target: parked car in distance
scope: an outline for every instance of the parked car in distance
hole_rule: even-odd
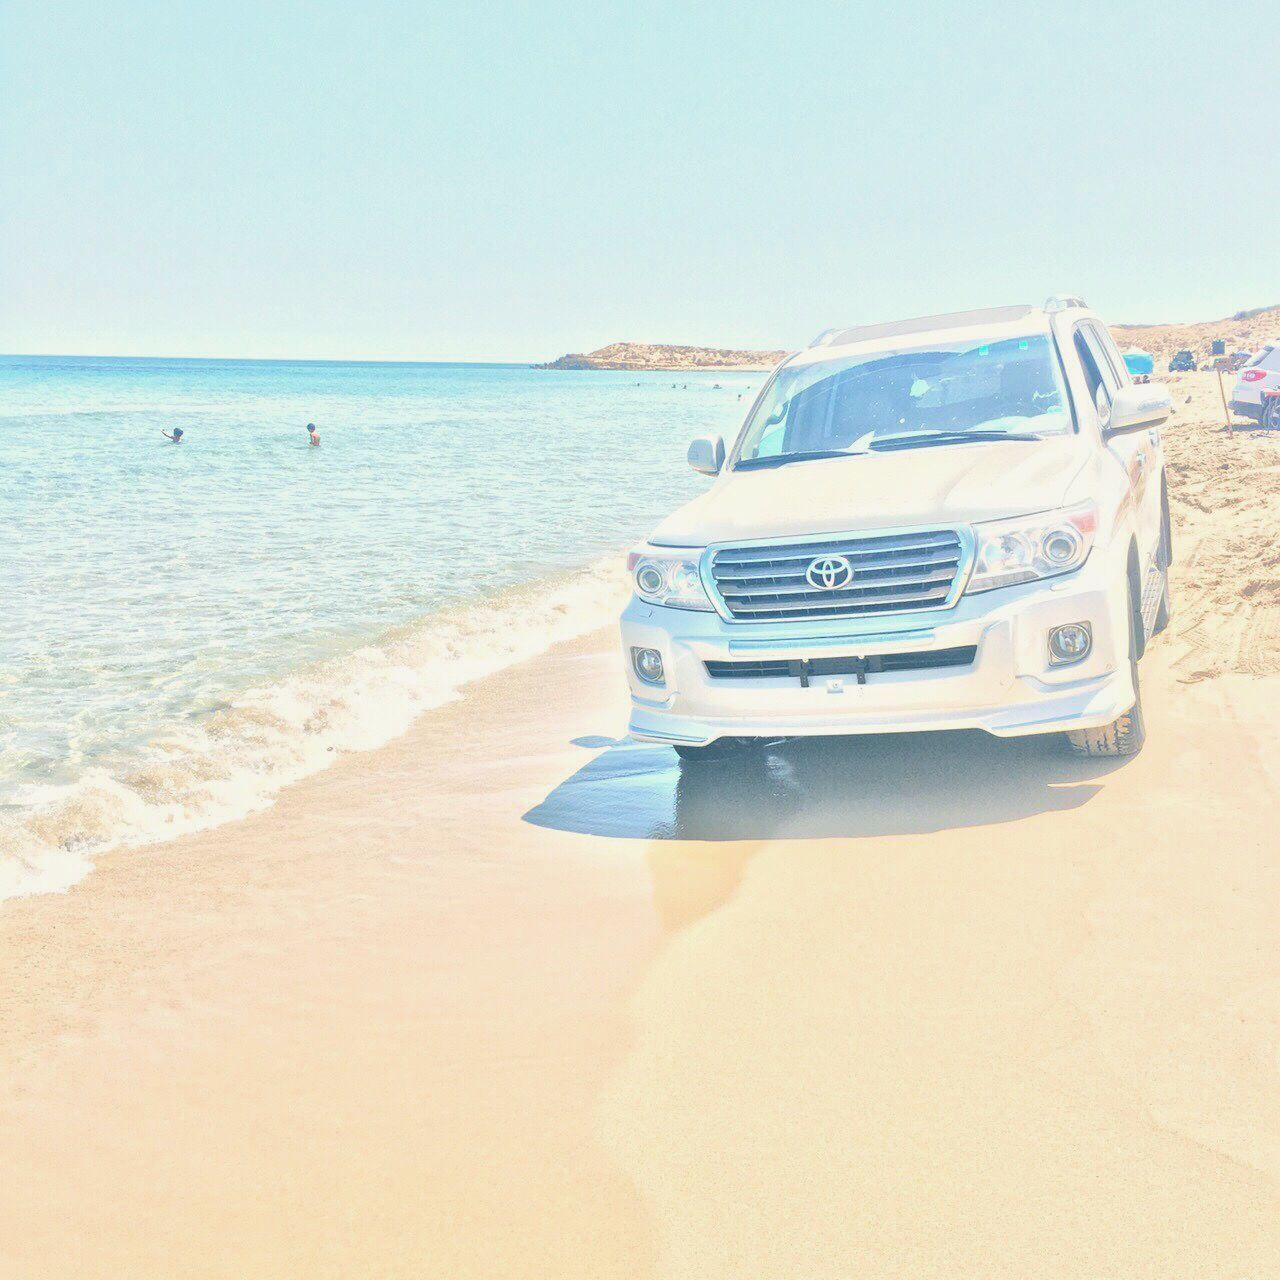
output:
[[[1263,393],[1263,414],[1262,425],[1268,429],[1280,430],[1280,389],[1272,389]]]
[[[1170,361],[1168,367],[1170,372],[1176,372],[1195,371],[1197,367],[1192,352],[1184,349],[1177,352]]]
[[[828,332],[775,368],[730,447],[718,436],[693,441],[689,465],[715,479],[709,490],[669,516],[628,559],[634,594],[620,621],[634,738],[671,745],[687,763],[715,759],[762,741],[791,736],[980,729],[1001,737],[1064,732],[1077,753],[1132,756],[1145,738],[1137,667],[1149,640],[1169,621],[1170,518],[1159,427],[1172,410],[1167,390],[1157,383],[1136,387],[1103,321],[1077,297]]]
[[[1242,368],[1232,392],[1230,408],[1233,413],[1252,420],[1271,429],[1280,429],[1280,396],[1267,394],[1271,392],[1280,392],[1280,338],[1265,344]]]

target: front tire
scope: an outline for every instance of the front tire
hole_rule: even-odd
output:
[[[1143,622],[1130,592],[1130,651],[1129,655],[1135,699],[1133,706],[1110,724],[1097,728],[1067,731],[1067,737],[1074,754],[1083,757],[1125,758],[1135,756],[1141,751],[1146,735],[1138,671],[1137,640],[1137,629]]]

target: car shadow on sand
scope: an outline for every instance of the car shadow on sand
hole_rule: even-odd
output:
[[[584,749],[603,749],[523,817],[534,826],[622,839],[715,841],[852,837],[922,833],[1012,821],[1040,813],[1074,809],[1088,802],[1101,788],[1093,781],[1125,762],[1074,758],[1061,736],[1000,740],[980,732],[954,732],[796,739],[750,751],[724,762],[682,763],[669,748],[597,737],[576,740]]]

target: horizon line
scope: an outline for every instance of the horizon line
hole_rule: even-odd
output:
[[[528,367],[549,362],[528,360],[470,359],[416,359],[381,357],[336,357],[157,355],[113,354],[74,352],[0,352],[0,360],[38,359],[47,360],[189,361],[251,363],[359,364],[418,365],[447,365],[460,364],[502,367]]]

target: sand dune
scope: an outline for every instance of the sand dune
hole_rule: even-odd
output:
[[[478,683],[379,752],[350,756],[286,791],[272,810],[203,835],[111,856],[67,896],[11,902],[0,916],[0,1137],[0,1275],[21,1280],[97,1277],[684,1277],[1203,1280],[1280,1274],[1280,864],[1273,828],[1280,756],[1280,655],[1273,523],[1280,443],[1258,432],[1223,433],[1213,378],[1175,379],[1176,418],[1166,432],[1177,535],[1176,619],[1143,664],[1150,742],[1132,763],[1075,761],[1053,741],[938,735],[782,746],[759,768],[685,775],[665,750],[617,743],[626,709],[611,632],[586,637]]]
[[[1161,367],[1178,349],[1192,350],[1198,364],[1212,360],[1211,347],[1213,340],[1222,340],[1229,355],[1237,350],[1256,351],[1265,342],[1280,337],[1280,305],[1253,309],[1222,320],[1187,323],[1148,325],[1113,325],[1112,334],[1122,350],[1134,345],[1158,355]]]

